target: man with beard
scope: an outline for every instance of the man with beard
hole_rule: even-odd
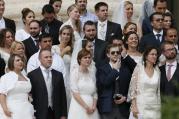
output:
[[[37,20],[33,20],[29,23],[30,29],[30,37],[27,39],[23,41],[25,48],[25,52],[27,59],[27,60],[35,53],[39,50],[39,45],[38,47],[39,40],[38,40],[40,32],[41,32],[41,26],[39,21]]]
[[[92,13],[87,10],[87,0],[75,0],[75,4],[79,7],[80,13],[80,20],[82,24],[82,28],[84,24],[84,23],[89,20],[94,21],[92,22],[97,22],[98,19],[96,15]]]
[[[161,47],[163,55],[165,56],[166,60],[166,61],[165,65],[164,65],[160,67],[161,75],[161,87],[160,85],[161,94],[167,96],[179,96],[179,64],[178,64],[176,59],[177,53],[177,51],[174,44],[170,41],[167,41],[163,43]]]

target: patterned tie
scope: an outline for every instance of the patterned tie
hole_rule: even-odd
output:
[[[171,74],[171,69],[173,65],[172,64],[168,64],[170,65],[166,65],[168,66],[167,75],[167,80],[170,81],[172,77]]]
[[[104,23],[100,23],[99,26],[100,26],[100,30],[101,40],[105,40],[105,29],[104,28],[105,24]]]
[[[161,34],[156,34],[157,39],[156,37],[157,41],[161,42],[160,41]]]

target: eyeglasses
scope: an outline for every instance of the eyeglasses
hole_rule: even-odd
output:
[[[162,19],[158,18],[160,19],[153,20],[158,22],[162,21],[162,23],[164,19],[160,18]]]
[[[175,51],[175,48],[172,48],[164,50],[167,52],[171,51]]]
[[[121,53],[118,51],[111,51],[110,55],[111,54],[112,55],[116,54],[119,55]]]

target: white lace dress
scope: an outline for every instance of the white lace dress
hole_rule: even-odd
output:
[[[95,73],[93,71],[89,71],[91,72],[85,74],[80,72],[78,69],[80,68],[76,68],[70,73],[72,73],[71,84],[71,89],[74,93],[75,92],[79,93],[81,97],[89,107],[92,107],[93,103],[93,99],[96,98],[97,100],[96,86],[96,82]],[[99,117],[97,109],[91,114],[87,114],[86,110],[79,104],[73,96],[72,95],[68,117],[68,119],[99,119]]]
[[[6,96],[6,100],[7,106],[10,112],[12,112],[12,113],[11,117],[7,117],[4,113],[3,109],[2,108],[0,104],[0,119],[33,119],[34,111],[32,104],[28,101],[28,93],[29,93],[31,89],[31,85],[30,81],[26,76],[27,80],[28,81],[19,81],[15,79],[17,79],[17,75],[13,72],[10,72],[1,77],[0,88],[0,93],[5,94]],[[9,81],[9,77],[11,77],[11,78]],[[9,82],[10,80],[13,82]]]
[[[135,69],[133,73],[132,78],[130,84],[128,95],[128,100],[132,100],[132,99],[136,98],[136,102],[140,117],[140,118],[145,119],[160,119],[161,115],[159,114],[161,113],[160,110],[161,105],[160,98],[160,72],[157,66],[154,70],[154,73],[152,77],[149,77],[146,73],[144,69],[144,65],[140,64],[138,64]],[[132,112],[131,111],[129,119],[135,119],[133,116]]]

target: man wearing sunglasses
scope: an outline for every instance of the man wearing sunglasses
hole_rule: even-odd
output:
[[[97,69],[97,75],[96,73],[97,79],[98,99],[97,106],[102,119],[128,119],[129,113],[129,109],[130,105],[126,100],[129,85],[131,77],[131,75],[136,64],[129,56],[125,56],[125,58],[122,58],[122,47],[119,47],[119,45],[111,44],[107,46],[106,54],[109,60],[110,61],[106,63],[102,66]]]

